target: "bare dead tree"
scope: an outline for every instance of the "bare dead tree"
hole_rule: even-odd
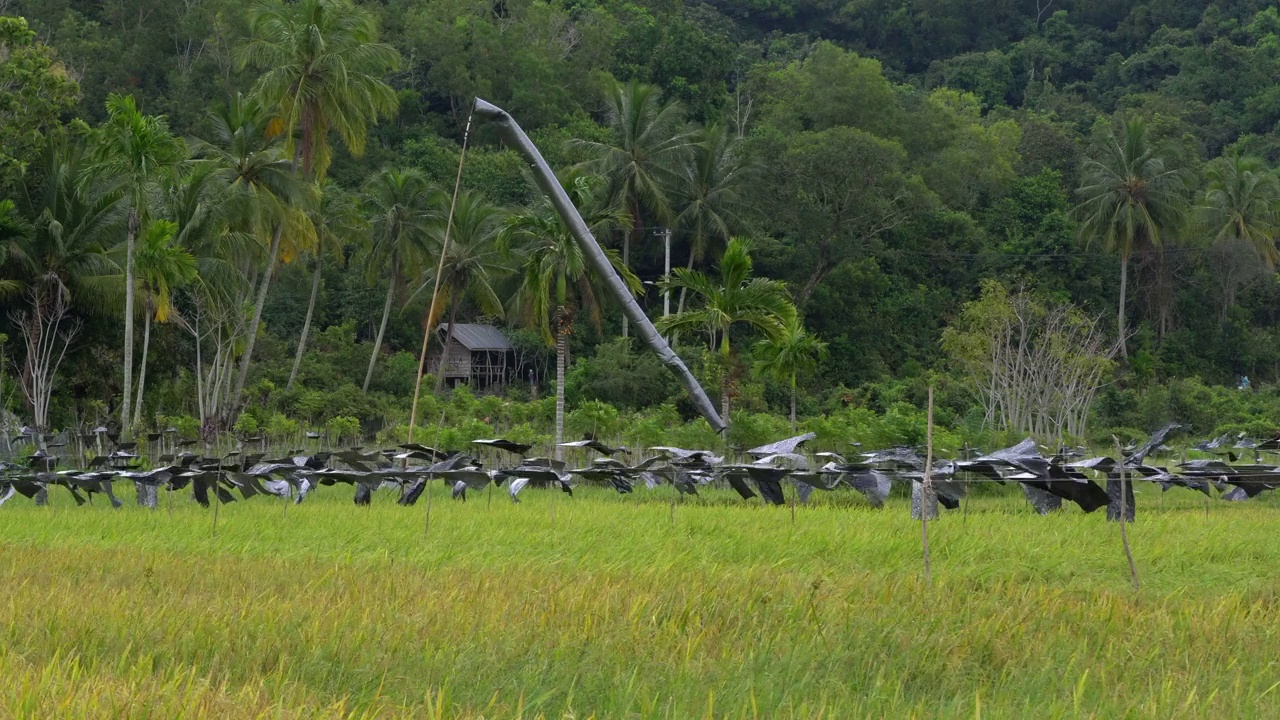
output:
[[[986,284],[981,298],[967,305],[958,322],[944,333],[943,345],[956,363],[969,374],[971,386],[983,407],[986,426],[1048,438],[1083,435],[1094,398],[1119,354],[1119,342],[1109,337],[1100,318],[1090,316],[1070,304],[1046,304],[1025,291],[1011,293],[997,282]]]
[[[196,349],[194,373],[197,387],[197,407],[203,436],[210,437],[223,428],[230,397],[231,380],[234,375],[237,346],[244,332],[245,314],[242,309],[231,304],[220,302],[198,289],[191,293],[191,310],[177,321],[192,334]]]
[[[49,429],[49,408],[57,371],[70,344],[81,328],[81,321],[70,316],[68,297],[61,283],[35,282],[26,293],[28,308],[9,312],[9,318],[22,336],[26,354],[19,369],[19,384],[32,410],[34,425],[42,433]]]

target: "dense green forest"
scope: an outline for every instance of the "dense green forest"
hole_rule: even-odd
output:
[[[919,441],[927,387],[936,387],[944,444],[979,443],[992,432],[1107,438],[1177,419],[1194,431],[1271,430],[1280,414],[1280,287],[1275,274],[1280,198],[1280,10],[1265,0],[425,0],[254,2],[247,0],[7,0],[0,19],[0,395],[5,421],[55,430],[98,426],[288,434],[311,428],[403,436],[425,326],[451,319],[508,327],[520,360],[520,376],[500,398],[444,391],[427,379],[424,417],[450,417],[459,437],[497,432],[546,439],[562,389],[571,433],[594,431],[654,440],[681,431],[690,443],[711,441],[674,378],[631,338],[513,152],[480,122],[466,135],[474,96],[509,109],[539,145],[655,321],[669,292],[672,316],[659,324],[707,387],[732,407],[731,442],[764,440],[798,422],[832,437],[887,443]],[[1041,348],[1057,375],[1014,381],[1049,395],[994,390],[1011,331]],[[446,233],[450,242],[436,317],[427,317]],[[1062,412],[1035,419],[1024,410],[1056,403]],[[664,232],[677,270],[664,280]],[[452,196],[465,141],[460,195]]]

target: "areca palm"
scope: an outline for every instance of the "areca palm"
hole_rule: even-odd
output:
[[[320,286],[324,260],[327,255],[341,265],[344,261],[344,248],[349,243],[355,242],[367,233],[368,224],[355,197],[332,180],[326,178],[319,186],[319,204],[310,214],[312,225],[315,229],[317,242],[310,297],[298,345],[286,389],[292,389],[304,354]]]
[[[568,337],[572,332],[575,315],[585,311],[598,328],[602,322],[600,299],[609,295],[599,284],[601,279],[591,272],[586,258],[561,217],[546,200],[536,206],[511,215],[504,224],[500,238],[504,250],[511,254],[521,269],[517,288],[512,298],[514,313],[525,326],[537,330],[548,344],[556,347],[556,403],[555,436],[557,458],[563,457],[560,445],[564,440],[564,387]],[[594,234],[625,226],[629,219],[625,213],[598,203],[591,177],[573,174],[562,179],[562,184]],[[634,294],[642,288],[640,281],[625,265],[614,250],[605,250],[608,259]]]
[[[790,420],[793,433],[797,429],[796,406],[797,375],[812,372],[820,361],[827,356],[827,344],[806,330],[798,314],[788,319],[779,332],[758,342],[756,346],[757,359],[754,365],[755,372],[789,384],[790,394]]]
[[[378,42],[377,22],[371,13],[347,0],[301,0],[292,3],[266,2],[255,5],[248,15],[252,39],[239,50],[240,64],[262,70],[252,92],[274,111],[284,127],[288,153],[299,158],[306,174],[322,180],[333,156],[328,134],[333,130],[352,155],[362,155],[369,125],[395,113],[398,103],[396,92],[381,78],[399,65],[399,53],[389,45]]]
[[[741,150],[741,141],[723,125],[713,124],[699,131],[694,140],[691,159],[684,171],[676,202],[679,213],[675,220],[676,227],[684,233],[690,244],[687,268],[692,269],[695,262],[703,259],[712,243],[723,244],[743,223],[739,214],[744,204],[743,193],[756,172],[756,167]],[[683,311],[687,290],[682,288],[677,306],[677,312]]]
[[[771,337],[779,335],[797,313],[783,282],[761,277],[753,277],[753,265],[750,255],[750,244],[746,239],[734,238],[729,241],[719,266],[718,276],[714,278],[698,270],[677,269],[664,284],[667,289],[688,289],[694,296],[696,307],[661,319],[655,325],[660,332],[701,332],[706,334],[711,349],[718,352],[722,363],[721,392],[722,417],[728,424],[732,374],[737,359],[730,339],[733,326],[744,325]]]
[[[591,157],[582,168],[605,179],[609,200],[630,215],[631,229],[623,238],[622,262],[629,267],[631,243],[642,238],[645,219],[668,224],[676,217],[671,207],[681,179],[680,174],[690,154],[694,134],[686,124],[681,106],[676,101],[664,102],[658,86],[632,81],[625,84],[616,83],[607,91],[606,100],[610,139],[605,142],[573,140],[568,143],[571,149],[585,153]],[[627,336],[627,322],[624,316],[622,333]]]
[[[439,206],[438,192],[417,169],[387,168],[374,175],[364,189],[364,201],[373,221],[373,242],[368,252],[366,269],[371,281],[381,276],[386,266],[390,266],[386,299],[362,391],[367,392],[381,347],[395,294],[403,276],[417,276],[419,263],[427,254],[427,242],[435,216],[434,209]]]
[[[151,213],[151,200],[163,170],[184,159],[187,153],[185,144],[170,133],[166,119],[162,116],[146,116],[139,111],[132,97],[114,94],[107,101],[108,120],[101,129],[99,149],[102,173],[120,183],[129,210],[126,233],[125,272],[123,401],[121,414],[122,434],[127,438],[131,432],[129,411],[133,365],[135,282],[135,241],[139,231]]]
[[[1120,255],[1120,289],[1117,325],[1122,354],[1127,358],[1126,335],[1126,307],[1128,262],[1134,251],[1147,248],[1160,248],[1169,235],[1181,225],[1185,216],[1187,184],[1183,171],[1173,165],[1169,157],[1151,143],[1143,120],[1136,117],[1123,122],[1120,134],[1112,130],[1093,157],[1086,158],[1081,169],[1082,185],[1076,192],[1083,198],[1075,211],[1081,219],[1080,234],[1086,244],[1097,240],[1106,250]]]
[[[136,426],[140,423],[144,392],[152,322],[165,323],[169,321],[174,311],[172,300],[173,291],[194,280],[197,271],[195,258],[174,241],[178,225],[172,221],[154,220],[147,224],[140,235],[136,256],[137,281],[144,300],[144,336],[136,398],[131,424]]]
[[[458,196],[444,259],[438,306],[440,313],[447,303],[449,310],[449,326],[441,354],[440,367],[444,368],[456,321],[457,311],[463,300],[467,299],[482,312],[500,318],[504,316],[503,304],[493,286],[494,275],[504,269],[503,257],[497,242],[503,214],[503,210],[475,192],[464,191]],[[445,241],[446,228],[437,223],[429,235],[433,243],[438,249]],[[432,291],[435,281],[434,273],[429,273],[418,292]],[[437,373],[436,393],[442,389],[444,373]],[[447,215],[448,207],[441,207],[436,214]],[[428,318],[428,326],[434,326],[438,318]],[[434,248],[430,254],[438,257],[440,251]],[[439,200],[447,201],[448,197],[442,193]]]

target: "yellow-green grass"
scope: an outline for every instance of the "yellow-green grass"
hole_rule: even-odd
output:
[[[346,488],[327,489],[298,508],[261,497],[222,508],[214,538],[211,513],[180,498],[172,509],[74,507],[56,490],[53,509],[10,503],[0,511],[0,717],[674,717],[1280,717],[1280,510],[1267,501],[1212,505],[1207,516],[1199,496],[1180,491],[1161,504],[1150,490],[1139,494],[1139,521],[1128,528],[1143,587],[1133,593],[1116,525],[1075,511],[1039,518],[1011,498],[982,498],[930,525],[934,585],[922,582],[919,526],[899,499],[881,511],[831,498],[792,510],[728,502],[724,495],[671,510],[666,489],[617,498],[603,490],[580,491],[574,500],[529,488],[517,507],[500,495],[453,504],[437,485],[429,537],[424,538],[425,503],[402,509],[384,492],[369,509],[353,507]]]

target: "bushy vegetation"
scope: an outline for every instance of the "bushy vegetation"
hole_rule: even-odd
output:
[[[496,407],[546,408],[546,398],[563,392],[564,412],[495,412],[465,419],[532,438],[594,431],[639,438],[662,416],[670,432],[702,440],[692,408],[664,369],[619,334],[624,322],[573,256],[566,234],[524,176],[523,162],[482,125],[472,131],[438,314],[426,318],[471,101],[480,95],[512,111],[540,146],[655,319],[668,291],[681,354],[739,421],[729,440],[738,445],[797,426],[847,429],[865,444],[899,439],[898,418],[918,416],[928,383],[939,389],[941,423],[960,445],[994,433],[964,363],[939,341],[990,280],[1090,319],[1102,318],[1120,349],[1076,435],[1107,437],[1177,419],[1198,432],[1265,429],[1280,373],[1275,313],[1280,144],[1280,13],[1262,0],[1094,3],[725,2],[317,0],[286,4],[228,0],[93,3],[14,0],[0,23],[0,334],[0,408],[46,431],[99,425],[150,430],[196,417],[197,432],[292,434],[353,417],[364,434],[398,435],[406,422],[423,328],[443,320],[498,323],[518,337],[520,376]],[[733,299],[723,259],[735,236],[749,241],[752,276],[785,290],[788,304],[711,323]],[[662,229],[670,231],[675,276],[664,285]],[[453,402],[442,393],[426,402],[424,424]],[[874,412],[876,427],[850,417]]]

